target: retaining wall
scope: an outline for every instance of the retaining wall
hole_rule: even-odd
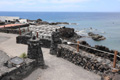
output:
[[[19,34],[19,30],[11,29],[6,29],[0,28],[0,32],[8,33]]]
[[[79,66],[81,66],[85,69],[90,70],[88,71],[92,71],[96,73],[101,74],[107,71],[111,70],[112,66],[113,61],[112,63],[109,59],[106,59],[96,56],[93,54],[88,53],[81,50],[79,51],[81,52],[77,52],[76,49],[68,45],[63,44],[59,44],[58,47],[57,54],[55,54],[59,57],[61,57]],[[117,68],[119,67],[118,65]]]
[[[16,37],[16,43],[21,44],[27,44],[28,41],[30,41],[28,40],[32,38],[31,32],[27,32],[29,33],[26,33]],[[41,45],[41,47],[50,48],[51,44],[51,40],[45,39],[40,39]]]
[[[9,33],[15,34],[19,34],[19,30],[17,30],[18,28],[27,27],[29,26],[29,24],[25,24],[25,25],[14,26],[2,28],[0,28],[0,32]]]
[[[37,64],[35,60],[30,59],[26,58],[28,59],[25,59],[25,63],[20,66],[17,67],[9,68],[4,69],[4,73],[1,75],[0,76],[0,80],[21,80],[28,75],[36,68],[37,68]]]

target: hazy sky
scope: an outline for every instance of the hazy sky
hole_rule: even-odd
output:
[[[0,0],[0,11],[38,11],[47,12],[45,11],[50,12],[62,12],[60,11],[65,12],[120,12],[120,0]]]

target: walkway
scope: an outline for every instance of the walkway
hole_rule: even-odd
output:
[[[84,69],[81,67],[77,66],[70,62],[61,58],[59,58],[55,56],[49,54],[49,49],[45,48],[42,48],[45,61],[45,64],[49,66],[47,69],[40,69],[40,68],[32,72],[29,76],[24,79],[25,80],[100,80],[100,76],[97,75]],[[27,45],[17,44],[16,43],[16,37],[17,35],[12,34],[0,33],[0,37],[2,36],[2,41],[0,40],[1,41],[0,44],[0,50],[2,50],[8,54],[8,55],[13,57],[14,56],[20,56],[21,53],[26,52],[27,54]],[[6,37],[4,41],[3,39],[4,39],[3,37]]]

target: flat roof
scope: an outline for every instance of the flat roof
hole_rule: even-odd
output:
[[[21,25],[25,25],[23,24],[9,24],[5,25],[1,25],[0,28],[4,28],[4,26],[7,27],[12,27]]]

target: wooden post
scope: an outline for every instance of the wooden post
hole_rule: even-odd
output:
[[[77,52],[79,52],[79,46],[80,42],[78,40],[77,42]]]
[[[37,39],[38,37],[38,31],[37,33]]]
[[[115,51],[114,54],[114,59],[113,64],[113,68],[117,67],[116,66],[117,54],[119,52]]]

